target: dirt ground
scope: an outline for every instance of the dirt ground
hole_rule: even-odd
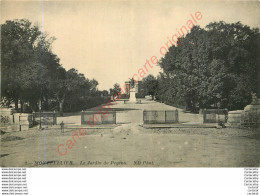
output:
[[[46,166],[51,167],[259,167],[260,135],[260,129],[244,129],[224,128],[220,129],[212,128],[177,128],[147,129],[142,127],[142,113],[144,109],[176,109],[176,108],[152,101],[143,100],[142,104],[124,104],[120,102],[114,105],[113,109],[117,111],[117,125],[99,128],[86,129],[87,134],[79,138],[75,135],[73,140],[72,136],[77,132],[79,135],[80,121],[80,114],[70,115],[58,118],[58,123],[64,121],[66,129],[64,133],[61,132],[58,126],[50,127],[40,130],[36,127],[26,131],[20,131],[10,132],[3,128],[1,138],[1,166],[14,167],[42,167]],[[198,123],[202,123],[202,116],[198,114],[191,114],[180,111],[179,117],[181,122]],[[75,144],[70,150],[66,145],[67,140],[72,140]],[[67,148],[67,154],[60,156],[57,149],[60,144],[64,144],[60,148],[63,154]],[[76,125],[73,128],[69,125]]]

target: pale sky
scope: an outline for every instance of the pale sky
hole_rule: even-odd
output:
[[[123,1],[107,0],[105,1],[44,1],[43,3],[38,1],[2,1],[1,6],[1,24],[7,20],[27,18],[34,23],[38,23],[49,35],[58,38],[53,44],[53,52],[59,56],[62,65],[67,69],[75,68],[89,79],[95,78],[99,83],[98,87],[100,90],[112,88],[114,83],[122,84],[136,73],[145,64],[146,60],[154,56],[161,59],[160,49],[167,42],[168,38],[173,36],[176,32],[176,28],[179,29],[191,18],[190,14],[194,15],[198,10],[202,15],[202,19],[197,22],[202,27],[211,22],[223,20],[226,22],[235,22],[240,21],[244,24],[254,27],[260,28],[260,1],[231,1],[227,2],[219,1],[144,1]],[[160,69],[157,65],[152,68],[148,68],[149,73],[157,75]]]

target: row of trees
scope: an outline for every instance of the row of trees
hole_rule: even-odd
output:
[[[89,80],[84,75],[79,73],[76,69],[71,69],[67,71],[63,68],[58,57],[52,52],[51,47],[52,43],[55,39],[40,31],[38,27],[34,25],[29,21],[25,19],[21,20],[7,21],[1,25],[1,58],[2,62],[1,67],[1,97],[5,97],[7,104],[14,102],[15,104],[15,108],[18,109],[18,101],[20,102],[22,113],[24,110],[23,106],[26,101],[29,105],[29,111],[37,111],[40,106],[42,110],[59,110],[62,115],[64,111],[74,111],[87,108],[98,104],[103,103],[102,93],[97,90],[98,82],[95,80]]]
[[[255,93],[259,88],[259,69],[260,61],[258,56],[260,41],[259,29],[253,29],[240,23],[227,24],[224,22],[217,22],[208,24],[204,29],[196,26],[184,37],[180,38],[178,46],[174,46],[170,47],[168,53],[158,62],[163,71],[156,79],[152,74],[144,78],[140,86],[140,97],[146,95],[152,95],[152,97],[167,103],[179,106],[186,106],[189,110],[194,111],[200,108],[218,107],[231,109],[241,109],[251,101],[251,93]],[[38,27],[32,24],[27,20],[14,20],[1,24],[1,96],[6,98],[8,104],[14,101],[16,110],[18,107],[18,100],[21,104],[21,110],[24,111],[23,105],[25,101],[29,103],[29,111],[37,111],[40,107],[45,110],[59,110],[61,114],[65,111],[76,111],[97,105],[103,103],[104,97],[120,92],[119,84],[115,84],[113,89],[101,91],[97,90],[98,82],[95,80],[89,80],[75,69],[71,69],[67,71],[63,68],[58,57],[52,52],[51,47],[52,43],[55,39],[40,31]]]
[[[179,39],[179,46],[174,46],[170,47],[168,53],[158,62],[163,71],[157,78],[150,75],[143,80],[146,87],[146,92],[151,95],[164,102],[175,105],[186,106],[189,110],[194,111],[200,108],[208,108],[213,107],[228,108],[229,110],[238,109],[242,109],[251,102],[252,93],[259,93],[259,85],[260,81],[258,80],[260,68],[259,52],[260,40],[259,29],[250,28],[249,26],[243,25],[239,22],[230,24],[221,21],[212,23],[203,28],[196,26],[186,36]]]

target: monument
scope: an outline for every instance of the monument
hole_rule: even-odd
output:
[[[136,92],[135,87],[130,89],[130,93],[129,102],[136,102],[136,95],[135,97]]]
[[[138,83],[136,82],[133,81],[135,80],[131,80],[126,82],[125,83],[128,89],[129,98],[130,99],[124,102],[126,103],[139,103],[136,98],[136,93],[138,93]]]

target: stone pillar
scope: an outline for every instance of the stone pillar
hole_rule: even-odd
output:
[[[0,120],[1,125],[10,125],[14,123],[14,117],[13,119],[14,109],[12,108],[0,108],[0,115],[1,119],[0,117],[1,122]]]
[[[19,114],[18,119],[19,117],[19,131],[27,130],[31,127],[32,127],[33,122],[32,118],[32,114],[26,114],[22,113],[24,114]]]
[[[130,96],[129,101],[132,102],[136,102],[136,96],[135,98],[136,91],[135,93],[135,88],[131,89],[130,90]]]

